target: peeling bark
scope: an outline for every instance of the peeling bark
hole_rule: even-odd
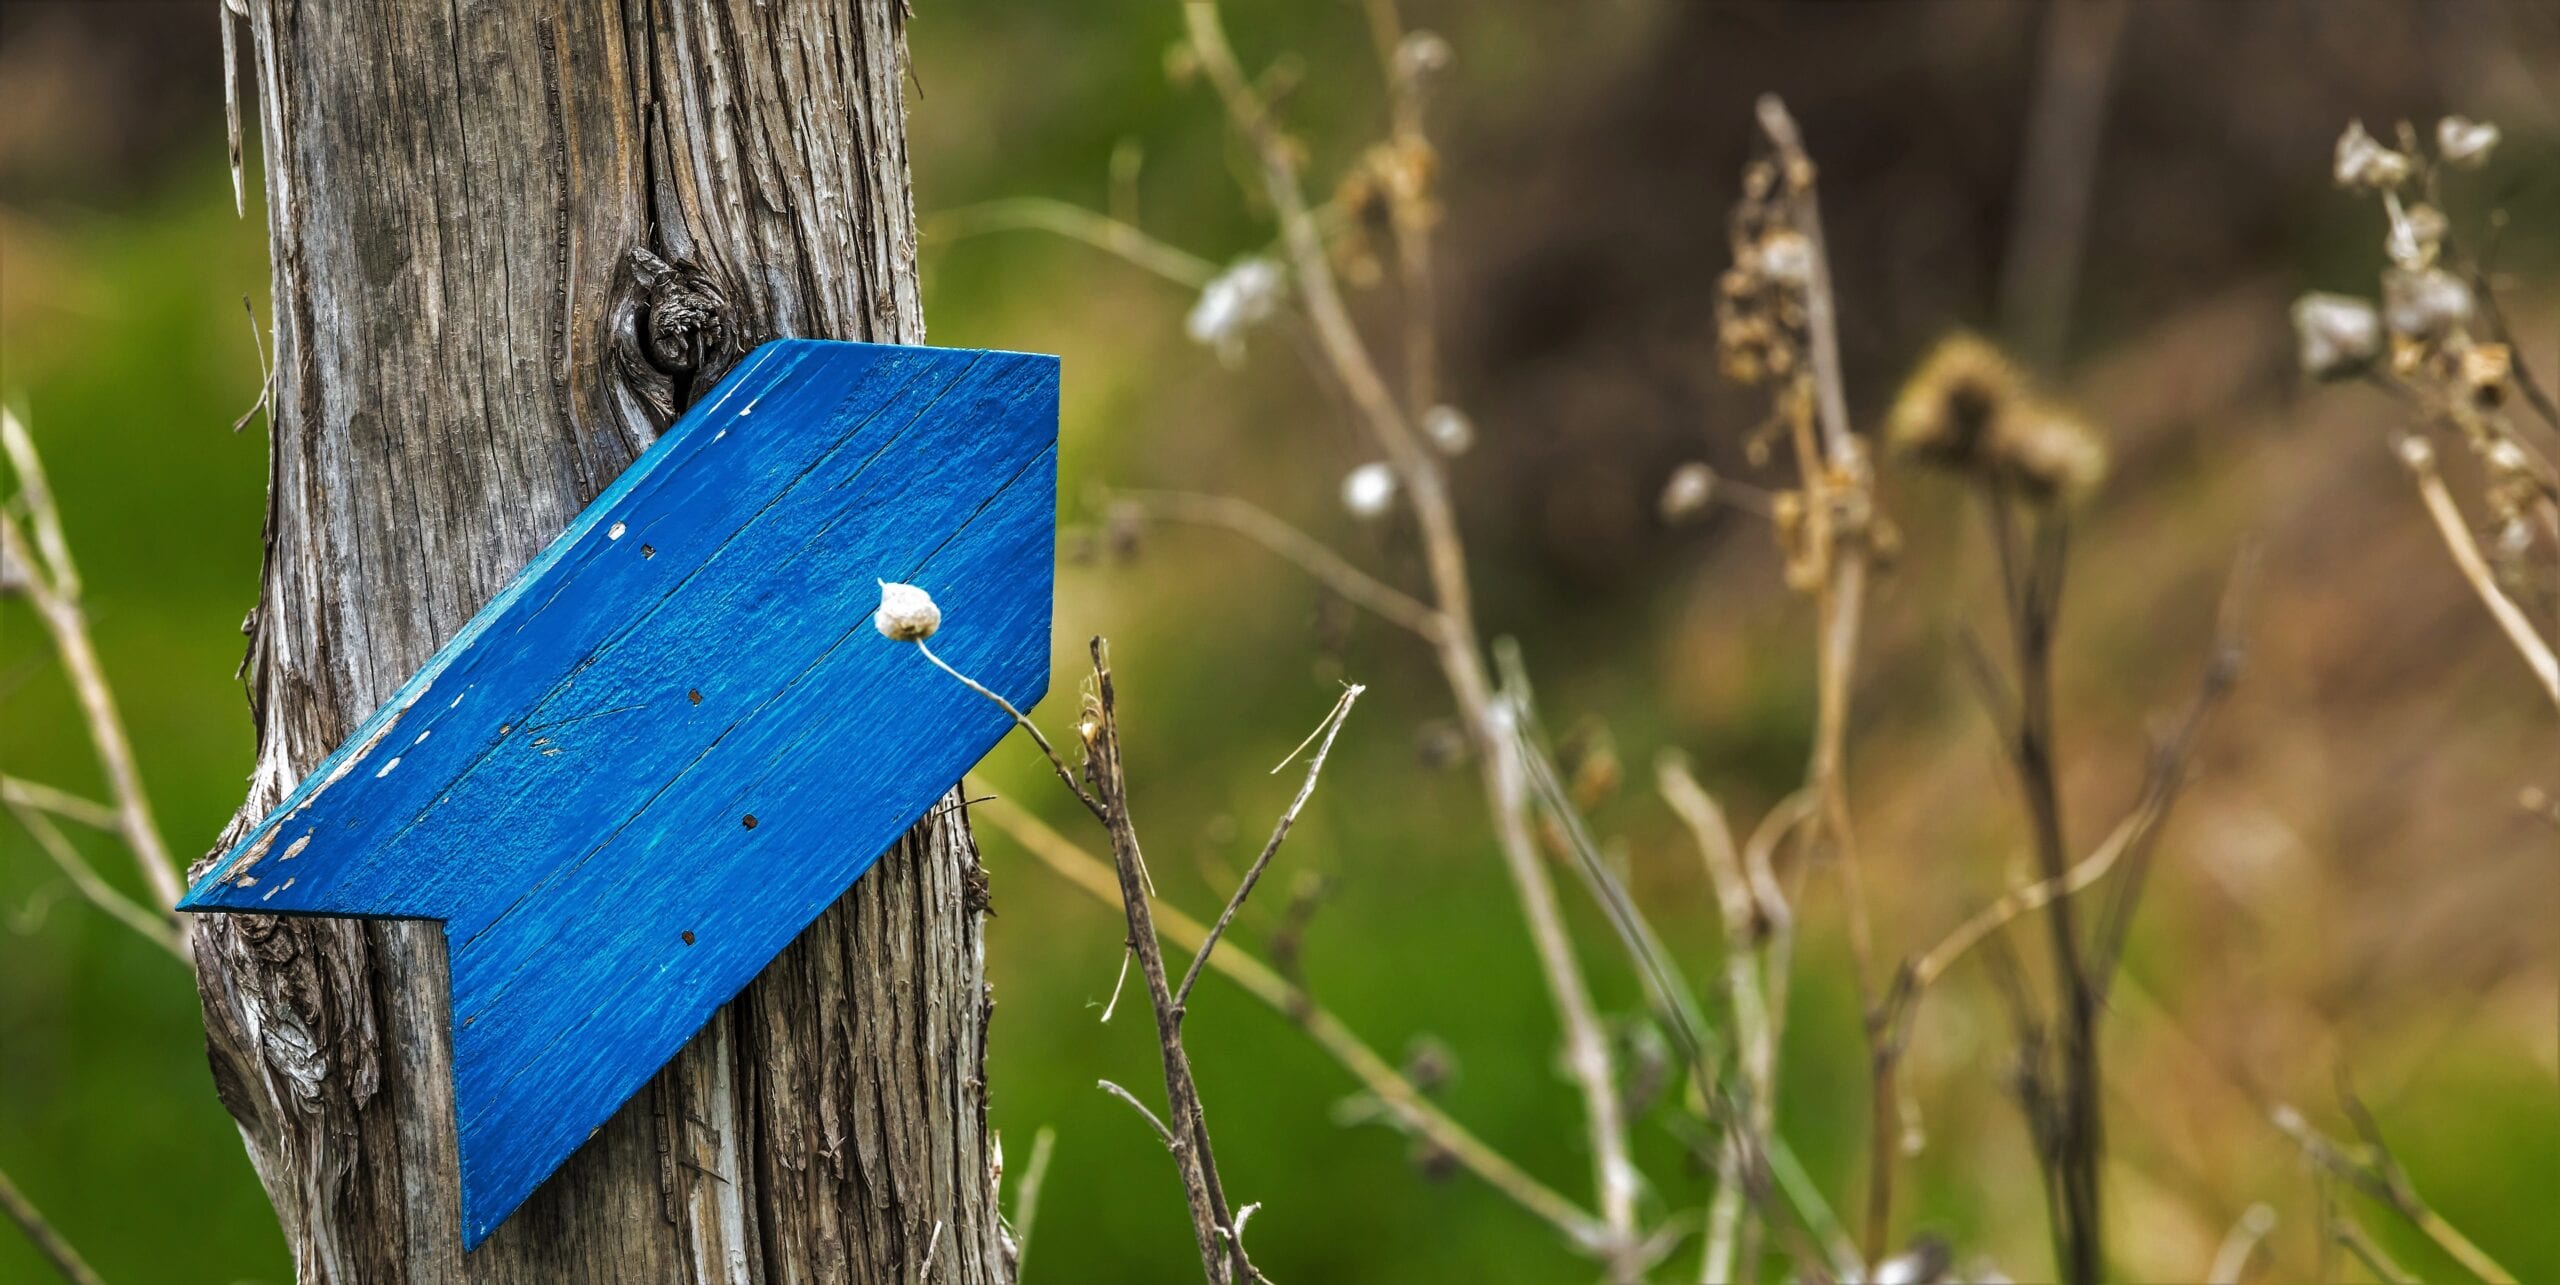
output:
[[[247,0],[266,169],[277,356],[265,570],[243,670],[260,748],[235,835],[265,812],[742,354],[778,334],[922,342],[903,119],[901,7],[892,0],[450,0]],[[319,1282],[877,1282],[932,1278],[975,1285],[1009,1277],[984,1111],[983,875],[964,819],[952,808],[921,824],[718,1016],[483,1247],[461,1254],[449,1083],[445,946],[434,924],[215,915],[195,941],[215,1083],[278,1210],[302,1280]]]

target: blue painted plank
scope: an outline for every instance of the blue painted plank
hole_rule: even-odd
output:
[[[451,963],[453,1074],[466,1244],[475,1246],[1011,728],[1007,716],[869,625],[881,578],[920,584],[944,607],[936,653],[1024,708],[1045,692],[1053,571],[1058,364],[1047,356],[783,339],[761,347],[649,450],[187,894],[180,908],[434,919],[444,926]]]

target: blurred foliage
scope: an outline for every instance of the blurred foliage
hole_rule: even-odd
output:
[[[2527,1279],[2560,1277],[2560,1138],[2550,835],[2511,815],[2518,785],[2552,782],[2548,722],[2408,505],[2370,409],[2292,400],[2281,304],[2293,287],[2355,282],[2378,234],[2325,189],[2326,144],[2348,115],[2423,114],[2446,100],[2509,122],[2512,164],[2493,176],[2539,335],[2551,334],[2554,110],[2507,44],[2551,53],[2550,32],[2482,5],[2464,22],[2379,4],[2320,19],[2274,7],[2156,4],[2136,16],[2106,146],[2069,391],[2121,434],[2118,482],[2091,519],[2061,650],[2074,833],[2094,833],[2131,792],[2144,717],[2183,700],[2220,572],[2245,530],[2270,546],[2260,656],[2168,841],[2109,1032],[2114,1247],[2128,1277],[2192,1274],[2250,1202],[2274,1201],[2285,1279],[2314,1262],[2311,1184],[2263,1109],[2285,1100],[2334,1125],[2333,1069],[2351,1063],[2420,1190]],[[1678,746],[1745,825],[1801,776],[1812,698],[1805,609],[1778,586],[1765,535],[1736,516],[1672,533],[1649,516],[1668,461],[1701,453],[1734,470],[1754,413],[1714,387],[1705,318],[1753,93],[1787,92],[1824,164],[1861,422],[1938,332],[1987,311],[2033,38],[2015,6],[1425,7],[1458,49],[1446,125],[1449,383],[1486,443],[1455,467],[1489,628],[1521,637],[1550,722],[1608,726],[1631,780],[1593,818],[1693,977],[1715,975],[1715,916],[1695,859],[1645,782],[1654,752]],[[1415,748],[1445,703],[1426,656],[1237,540],[1153,532],[1135,554],[1062,569],[1056,691],[1073,691],[1086,636],[1113,638],[1138,819],[1165,895],[1197,911],[1217,904],[1294,783],[1265,774],[1351,679],[1371,685],[1277,871],[1231,940],[1262,952],[1301,880],[1326,880],[1303,944],[1312,991],[1387,1054],[1430,1036],[1455,1053],[1446,1108],[1560,1191],[1588,1188],[1573,1096],[1470,772],[1425,767]],[[256,580],[265,443],[227,428],[257,389],[244,294],[266,312],[263,225],[231,214],[209,20],[150,43],[198,96],[158,112],[167,144],[143,151],[0,148],[0,382],[44,448],[161,822],[179,852],[201,851],[236,805],[252,744],[234,669]],[[81,904],[15,828],[0,825],[0,1162],[111,1280],[286,1280],[275,1223],[210,1087],[186,976]],[[1182,339],[1183,294],[1079,245],[1014,233],[924,246],[932,338],[1065,356],[1064,548],[1098,519],[1095,484],[1176,485],[1248,495],[1398,577],[1413,570],[1409,540],[1339,515],[1333,493],[1361,448],[1283,330],[1257,332],[1241,372]],[[1269,240],[1217,113],[1165,71],[1180,16],[1163,0],[1029,6],[947,0],[917,14],[910,107],[920,208],[1032,193],[1108,207],[1114,148],[1141,146],[1135,211],[1149,228],[1216,262]],[[1188,1026],[1229,1190],[1252,1202],[1255,1258],[1283,1281],[1589,1278],[1540,1224],[1356,1117],[1350,1082],[1280,1018],[1211,978]],[[993,1114],[1018,1168],[1042,1126],[1059,1133],[1028,1268],[1032,1281],[1196,1279],[1175,1172],[1148,1130],[1093,1083],[1156,1084],[1145,1021],[1097,1022],[1118,968],[1120,920],[987,835],[998,917],[991,926]],[[1911,551],[1880,590],[1851,768],[1891,950],[1919,949],[2015,877],[2018,819],[1947,639],[1988,592],[1960,496],[1889,476]],[[2027,1141],[2000,1084],[2008,1032],[1978,973],[1960,972],[1924,1016],[1910,1067],[1930,1146],[1908,1163],[1902,1229],[1932,1229],[2030,1279],[2047,1254]],[[1841,1207],[1860,1191],[1866,1076],[1834,899],[1816,879],[1785,1056],[1780,1126]],[[1232,22],[1247,63],[1270,66],[1317,175],[1331,174],[1378,129],[1375,63],[1355,7],[1239,5]],[[0,603],[0,770],[98,791],[68,691],[23,606]],[[1001,789],[1099,848],[1023,746],[1004,745],[987,768]],[[1664,1129],[1641,1128],[1655,1209],[1696,1207],[1707,1184]],[[1605,1008],[1634,1022],[1642,1004],[1589,906],[1573,909]],[[33,103],[80,122],[121,90],[76,72]],[[13,18],[0,70],[60,64],[53,29]],[[2431,1279],[2448,1268],[2382,1213],[2365,1225]],[[0,1282],[43,1270],[15,1235],[0,1232]],[[130,861],[98,844],[99,867],[131,887]]]

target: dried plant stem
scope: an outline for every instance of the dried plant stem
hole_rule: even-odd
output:
[[[1398,479],[1415,513],[1439,620],[1434,647],[1478,760],[1494,828],[1561,1026],[1569,1072],[1581,1090],[1601,1216],[1610,1233],[1612,1274],[1621,1281],[1638,1275],[1637,1182],[1610,1049],[1565,926],[1556,892],[1530,829],[1525,776],[1499,719],[1474,617],[1462,541],[1442,472],[1385,382],[1345,305],[1319,228],[1303,193],[1294,150],[1234,55],[1213,0],[1185,0],[1186,31],[1202,70],[1259,162],[1260,176],[1280,226],[1282,246],[1318,347]]]
[[[2454,562],[2555,704],[2560,706],[2560,665],[2550,641],[2544,638],[2519,606],[2503,591],[2438,470],[2433,451],[2425,439],[2412,435],[2401,439],[2398,454],[2412,476],[2424,504]]]
[[[2040,877],[2057,885],[2068,881],[2070,870],[2055,753],[2051,663],[2068,546],[2067,518],[2042,508],[2029,515],[2028,531],[2018,532],[2012,497],[1995,481],[1985,491],[2001,573],[2017,672],[2015,722],[2007,731],[2009,758],[2027,807],[2031,840]],[[2097,984],[2087,964],[2072,899],[2052,896],[2042,903],[2048,922],[2054,984],[2062,1010],[2059,1098],[2036,1090],[2038,1149],[2052,1199],[2058,1273],[2076,1285],[2096,1281],[2103,1268],[2099,1187],[2103,1150],[2102,1084],[2096,1037],[2099,1012]]]
[[[1657,764],[1657,787],[1693,835],[1716,894],[1723,925],[1727,987],[1731,1000],[1743,1110],[1743,1129],[1718,1155],[1718,1187],[1709,1207],[1700,1279],[1708,1285],[1735,1280],[1756,1277],[1761,1227],[1744,1191],[1752,1153],[1767,1154],[1772,1142],[1778,1017],[1784,999],[1772,975],[1785,969],[1792,936],[1792,913],[1768,872],[1765,850],[1754,859],[1757,870],[1747,868],[1723,812],[1677,755],[1665,755]]]
[[[2130,6],[2127,0],[2086,0],[2045,9],[2042,47],[2015,198],[2017,214],[2001,273],[2000,310],[2010,347],[2046,370],[2057,365],[2064,351],[2082,262],[2091,200],[2116,49]]]
[[[116,890],[98,875],[46,812],[11,799],[4,804],[88,902],[169,953],[192,970],[193,960],[176,928],[169,919],[142,906]]]
[[[1140,515],[1153,519],[1216,527],[1243,536],[1302,569],[1343,598],[1435,643],[1445,627],[1437,611],[1361,570],[1326,545],[1252,503],[1236,497],[1153,490],[1115,490],[1107,493],[1112,502],[1132,506]]]
[[[73,1247],[45,1218],[39,1209],[21,1193],[4,1170],[0,1170],[0,1207],[31,1241],[39,1254],[71,1285],[100,1285],[100,1279]]]
[[[994,200],[944,211],[928,220],[925,237],[953,241],[1003,231],[1044,231],[1092,245],[1170,282],[1198,291],[1217,276],[1219,266],[1162,241],[1129,224],[1068,202],[1040,197],[1023,197]]]
[[[1144,864],[1129,809],[1116,716],[1116,694],[1103,640],[1095,638],[1090,648],[1095,684],[1087,709],[1085,778],[1109,836],[1128,935],[1154,1015],[1171,1122],[1156,1121],[1180,1173],[1204,1270],[1211,1285],[1232,1285],[1263,1280],[1244,1252],[1217,1168],[1203,1104],[1181,1036],[1181,1013],[1170,986],[1143,872]]]
[[[120,815],[111,807],[41,783],[11,776],[0,775],[0,802],[37,809],[89,828],[112,833],[118,830]]]
[[[2275,1126],[2294,1140],[2308,1159],[2321,1170],[2351,1185],[2401,1216],[2476,1278],[2494,1285],[2513,1285],[2517,1278],[2438,1213],[2418,1193],[2379,1136],[2369,1114],[2350,1096],[2348,1103],[2349,1116],[2364,1136],[2366,1156],[2361,1157],[2309,1124],[2299,1111],[2282,1105],[2269,1114]]]
[[[2239,1285],[2276,1222],[2275,1210],[2264,1203],[2253,1205],[2235,1222],[2218,1248],[2205,1278],[2209,1285]]]
[[[1609,1230],[1594,1216],[1527,1173],[1438,1108],[1388,1061],[1363,1042],[1341,1020],[1261,960],[1230,943],[1212,957],[1209,967],[1294,1024],[1388,1109],[1399,1124],[1427,1141],[1523,1209],[1554,1226],[1578,1247],[1605,1245]],[[1097,901],[1116,905],[1119,896],[1110,866],[1015,804],[996,797],[973,805],[973,815],[1008,835],[1043,865]],[[1207,941],[1207,926],[1160,902],[1152,910],[1158,930],[1177,945],[1196,951]],[[972,793],[987,793],[985,782],[970,782]]]
[[[164,920],[183,892],[177,870],[154,820],[117,704],[90,636],[81,602],[81,583],[31,437],[12,413],[0,410],[0,447],[7,453],[32,535],[7,513],[0,513],[0,561],[18,568],[31,603],[47,631],[77,698],[116,813],[116,831],[133,856]],[[171,920],[170,929],[183,943],[187,925]]]
[[[1053,1157],[1056,1138],[1055,1129],[1043,1126],[1036,1134],[1028,1162],[1017,1185],[1013,1212],[1009,1221],[1013,1249],[1012,1280],[1019,1285],[1036,1225],[1036,1220],[1046,1175]]]
[[[1402,297],[1406,410],[1418,418],[1435,404],[1437,364],[1436,302],[1431,239],[1438,216],[1427,185],[1433,153],[1424,124],[1424,67],[1407,65],[1401,56],[1406,34],[1394,0],[1367,0],[1365,8],[1388,90],[1389,144],[1396,156],[1387,195]]]
[[[1080,783],[1072,769],[1067,765],[1035,723],[1005,698],[940,659],[920,638],[915,647],[925,659],[973,691],[997,705],[1034,741],[1057,776],[1097,819],[1108,821],[1103,804]]]
[[[1264,874],[1314,789],[1335,740],[1351,708],[1365,688],[1351,684],[1316,731],[1320,734],[1302,784],[1276,823],[1272,833],[1201,942],[1173,997],[1177,1020],[1186,1012],[1188,999],[1204,966],[1209,962],[1219,942]]]
[[[1811,158],[1795,121],[1780,98],[1766,94],[1757,101],[1757,120],[1776,157],[1789,225],[1807,246],[1802,290],[1809,361],[1780,408],[1790,424],[1806,495],[1806,562],[1814,571],[1817,641],[1817,713],[1808,784],[1818,804],[1815,825],[1816,845],[1836,857],[1841,873],[1855,980],[1867,1018],[1871,1111],[1868,1201],[1861,1250],[1868,1263],[1881,1261],[1888,1247],[1895,1159],[1900,1132],[1892,1050],[1883,1036],[1874,973],[1873,933],[1845,781],[1846,727],[1862,627],[1869,554],[1866,526],[1872,515],[1872,468],[1850,425],[1837,334],[1837,311]]]

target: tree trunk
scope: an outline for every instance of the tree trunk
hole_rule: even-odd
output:
[[[921,342],[900,80],[905,68],[898,0],[246,0],[264,142],[276,357],[265,571],[244,667],[260,755],[235,833],[264,813],[748,348],[777,334]],[[462,1255],[453,1139],[444,941],[434,924],[209,915],[195,937],[213,1071],[308,1282],[908,1281],[995,1282],[1010,1277],[984,1117],[983,878],[966,824],[952,809],[908,836],[716,1018],[475,1254]]]

